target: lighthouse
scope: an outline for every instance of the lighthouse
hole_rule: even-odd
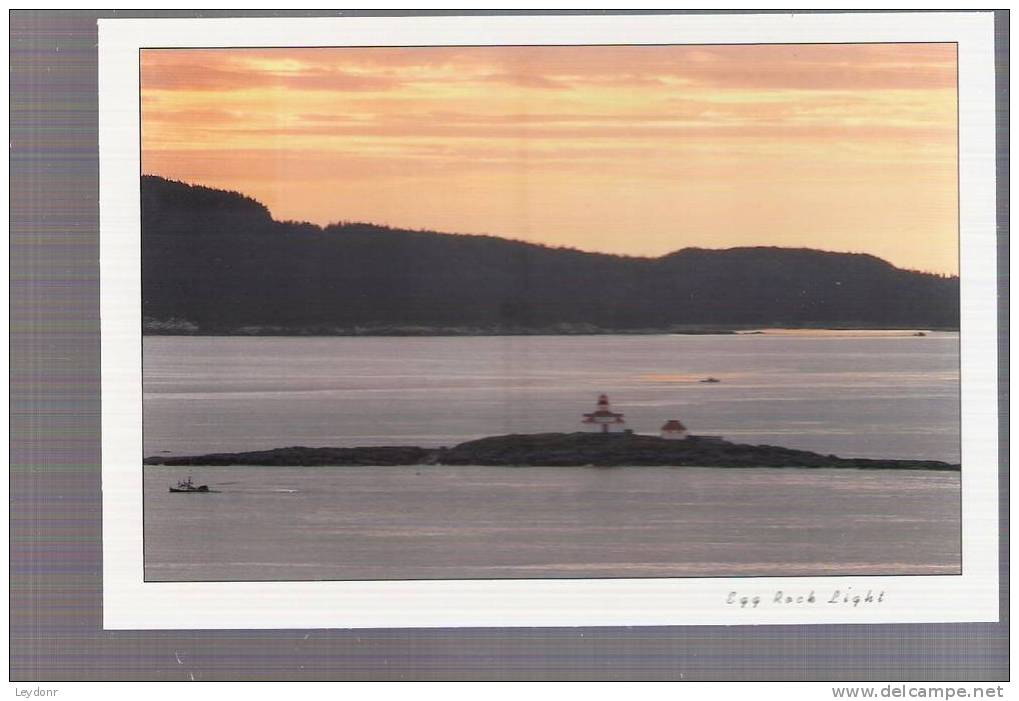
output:
[[[588,425],[595,427],[600,427],[601,433],[608,433],[614,429],[621,429],[625,422],[623,414],[611,411],[610,407],[609,400],[606,394],[601,394],[598,399],[596,411],[583,414],[582,423]]]

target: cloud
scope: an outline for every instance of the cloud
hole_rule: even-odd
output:
[[[697,85],[720,88],[844,91],[849,90],[900,90],[954,88],[956,79],[954,45],[876,47],[865,45],[852,45],[834,48],[828,45],[776,45],[755,47],[747,51],[747,61],[735,61],[730,53],[717,49],[704,50],[697,53],[695,60],[686,61],[674,74]]]
[[[143,169],[147,172],[254,194],[286,217],[324,222],[346,216],[455,230],[528,231],[552,245],[611,235],[601,229],[608,220],[619,225],[619,247],[681,246],[678,231],[724,240],[739,231],[779,242],[793,235],[826,243],[834,230],[846,241],[873,234],[887,240],[914,237],[917,261],[955,235],[956,100],[954,44],[848,45],[374,48],[219,50],[145,50],[142,54]]]
[[[552,89],[564,89],[570,87],[568,83],[562,80],[539,74],[503,71],[473,78],[465,79],[480,82],[488,82],[527,88]]]
[[[298,62],[294,68],[283,62],[276,68],[271,62],[259,61],[256,56],[222,50],[145,50],[142,54],[142,91],[229,91],[267,88],[320,91],[386,91],[399,87],[403,82],[390,76],[379,74],[361,74],[319,62],[308,64]]]
[[[477,124],[434,121],[419,124],[409,120],[368,122],[341,121],[329,124],[302,124],[290,126],[248,127],[231,126],[222,129],[226,135],[255,137],[369,137],[395,139],[413,138],[526,140],[586,140],[591,142],[622,139],[640,141],[684,138],[691,139],[721,138],[747,140],[762,139],[893,139],[904,138],[927,139],[951,139],[955,130],[948,125],[844,124],[821,124],[778,122],[715,124],[708,122],[684,122],[680,120],[607,124],[548,123],[492,124]],[[217,125],[206,125],[195,129],[218,130]]]
[[[795,45],[607,47],[532,47],[295,49],[255,50],[144,50],[141,58],[144,90],[242,90],[269,86],[289,90],[383,91],[416,85],[488,83],[542,90],[565,90],[579,87],[632,88],[674,87],[758,90],[920,90],[955,87],[955,47],[951,44],[835,45],[809,44]]]
[[[161,123],[166,124],[171,124],[187,123],[208,126],[235,124],[244,117],[236,112],[221,109],[211,108],[162,109],[143,103],[143,109],[145,113],[144,124],[148,126]]]

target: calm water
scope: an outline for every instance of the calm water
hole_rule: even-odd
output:
[[[958,473],[779,469],[425,467],[286,468],[244,467],[197,468],[193,472],[221,494],[169,494],[166,486],[188,472],[180,468],[146,468],[146,577],[151,580],[206,580],[703,576],[958,573],[960,564]]]
[[[145,468],[146,574],[151,580],[190,580],[882,574],[923,574],[959,572],[959,474],[939,472],[768,469],[423,467],[349,468],[195,467],[193,475],[220,493],[169,495],[166,486],[188,473],[186,468]],[[146,338],[145,343],[145,454],[249,450],[290,445],[341,446],[381,444],[446,445],[497,433],[578,430],[580,413],[591,410],[597,393],[607,391],[634,431],[652,433],[668,418],[680,418],[692,431],[747,442],[776,444],[850,456],[959,460],[957,335],[774,335],[735,336],[514,337],[496,338]],[[696,382],[709,375],[723,382],[709,385]]]
[[[145,454],[240,451],[295,445],[336,446],[404,444],[434,447],[501,433],[579,430],[580,413],[593,410],[597,393],[606,391],[636,432],[654,433],[666,419],[680,418],[694,433],[721,435],[733,441],[776,444],[844,456],[959,460],[958,334],[843,337],[816,335],[383,338],[226,338],[151,337],[145,339]],[[721,379],[719,384],[697,383],[708,375]]]

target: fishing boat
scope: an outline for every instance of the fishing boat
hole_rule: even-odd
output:
[[[717,383],[722,382],[718,379],[713,377],[709,377],[698,381],[701,383]]]
[[[169,487],[169,491],[172,493],[206,493],[211,491],[207,485],[194,485],[190,476],[185,480],[178,481],[177,485]]]

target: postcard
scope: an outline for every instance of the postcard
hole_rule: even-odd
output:
[[[997,339],[993,27],[991,14],[950,13],[136,19],[99,21],[102,321],[104,626],[111,629],[868,623],[998,621]]]

